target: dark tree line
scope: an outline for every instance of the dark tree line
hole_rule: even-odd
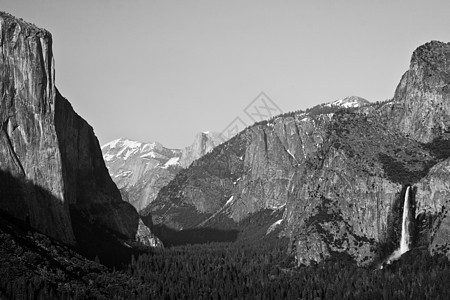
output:
[[[0,215],[0,299],[447,299],[450,294],[450,262],[445,256],[429,256],[427,248],[417,248],[403,255],[400,260],[380,270],[377,266],[359,267],[348,257],[342,255],[331,260],[309,266],[297,266],[294,257],[285,251],[288,247],[286,239],[243,239],[232,243],[212,243],[172,247],[139,254],[131,257],[129,264],[108,268],[100,264],[101,260],[93,261],[84,258],[69,247],[12,220]]]
[[[282,243],[278,245],[256,245],[220,244],[215,244],[178,247],[143,255],[133,260],[127,269],[127,273],[151,284],[154,297],[158,299],[447,299],[450,292],[448,281],[450,273],[450,264],[446,257],[430,256],[426,250],[418,250],[407,254],[401,260],[381,270],[373,266],[366,268],[358,267],[349,259],[331,260],[317,265],[296,267],[292,256],[286,254],[286,245]]]

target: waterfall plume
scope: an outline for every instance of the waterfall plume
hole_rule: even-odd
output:
[[[408,251],[409,251],[410,236],[410,232],[409,227],[410,227],[409,212],[409,202],[410,186],[408,186],[405,193],[405,197],[403,209],[402,224],[402,228],[400,244],[400,254],[402,254]]]
[[[410,223],[409,213],[410,205],[409,203],[410,199],[410,186],[408,186],[405,193],[402,218],[402,226],[400,243],[400,247],[392,253],[386,261],[387,264],[389,264],[393,261],[399,259],[401,255],[408,251],[409,251],[410,237],[410,229],[409,231]]]

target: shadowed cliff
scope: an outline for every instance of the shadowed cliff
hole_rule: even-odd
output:
[[[133,254],[137,254],[137,250],[125,245],[122,241],[126,241],[127,237],[117,232],[112,231],[104,226],[95,223],[95,220],[85,218],[77,209],[71,209],[70,213],[74,235],[77,242],[73,245],[73,249],[91,259],[98,257],[103,264],[110,266],[119,266],[122,264],[129,263]],[[25,179],[17,178],[6,172],[0,171],[0,200],[2,204],[0,211],[0,218],[13,223],[24,231],[32,230],[31,221],[31,217],[26,206],[27,202],[27,194],[33,194],[38,193],[40,197],[40,204],[44,207],[50,207],[59,203],[59,199],[55,198],[50,192],[40,187]]]

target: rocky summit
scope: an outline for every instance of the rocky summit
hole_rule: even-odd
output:
[[[160,143],[145,143],[123,139],[117,139],[106,144],[101,147],[104,159],[109,172],[113,180],[121,192],[123,199],[127,201],[131,204],[139,211],[148,206],[156,197],[160,189],[169,183],[182,168],[186,168],[194,161],[210,151],[222,142],[217,133],[208,131],[199,133],[195,136],[194,142],[189,146],[182,150],[165,148]]]
[[[402,212],[406,187],[411,186],[413,200],[410,207],[413,218],[411,233],[413,247],[427,247],[431,253],[442,253],[450,257],[449,186],[448,182],[450,157],[450,44],[434,41],[420,46],[413,53],[409,70],[403,75],[392,99],[382,102],[369,103],[359,97],[351,97],[314,107],[305,111],[287,113],[253,125],[193,163],[190,167],[178,173],[168,185],[162,188],[156,199],[143,212],[146,222],[176,230],[203,228],[231,229],[262,211],[282,212],[282,218],[274,223],[272,219],[266,221],[272,230],[277,227],[280,235],[289,238],[289,249],[295,256],[298,264],[308,264],[341,254],[349,255],[361,266],[373,261],[381,249],[393,250],[399,246]]]
[[[180,165],[184,168],[189,167],[192,162],[198,159],[207,153],[209,153],[215,147],[222,143],[223,141],[219,133],[211,131],[202,132],[197,134],[194,139],[193,143],[189,146],[183,149],[180,159]]]
[[[48,235],[69,244],[86,245],[107,235],[117,240],[128,241],[143,241],[147,244],[157,244],[155,238],[143,224],[134,208],[122,199],[119,191],[110,177],[103,160],[99,144],[91,126],[75,112],[69,102],[60,94],[55,85],[55,66],[52,50],[52,37],[50,33],[22,20],[5,13],[0,13],[0,170],[2,184],[0,186],[0,210],[26,223]]]

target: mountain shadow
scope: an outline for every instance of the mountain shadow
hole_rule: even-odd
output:
[[[25,232],[32,229],[39,232],[36,226],[47,229],[44,233],[41,229],[41,232],[52,237],[52,229],[44,223],[48,216],[42,217],[42,211],[38,212],[34,215],[29,215],[34,212],[28,208],[36,206],[28,202],[37,201],[37,205],[42,206],[43,211],[56,205],[60,205],[61,201],[54,196],[48,191],[23,178],[18,178],[6,171],[0,170],[0,217],[19,225],[15,226]],[[137,254],[138,250],[131,248],[120,240],[127,240],[118,234],[100,226],[91,220],[83,216],[83,214],[70,206],[69,210],[71,219],[72,229],[75,236],[76,242],[75,246],[70,246],[70,248],[92,260],[98,258],[101,263],[107,266],[113,267],[119,267],[130,262],[132,256]],[[32,198],[34,195],[39,195],[39,197]],[[49,209],[48,214],[53,213]]]
[[[168,247],[173,246],[200,244],[215,242],[233,242],[237,240],[239,232],[238,230],[224,230],[212,228],[192,228],[178,231],[164,225],[155,225],[152,229],[153,233],[163,242],[164,246]]]
[[[405,185],[416,183],[426,176],[432,167],[441,161],[450,157],[450,133],[446,133],[439,137],[428,143],[423,143],[420,145],[422,149],[426,150],[432,155],[427,159],[425,160],[421,158],[412,156],[408,158],[401,158],[394,154],[389,155],[381,153],[379,154],[379,158],[383,166],[383,168],[388,178],[393,181]],[[412,169],[410,168],[416,166]]]
[[[431,142],[429,143],[423,144],[423,146],[432,152],[434,156],[438,159],[445,159],[449,157],[450,157],[450,132],[446,132],[442,136],[435,139]]]
[[[204,227],[188,228],[180,231],[170,228],[163,224],[154,225],[150,223],[146,223],[152,230],[156,236],[158,236],[165,246],[171,246],[201,244],[213,242],[232,242],[240,244],[277,244],[281,242],[278,236],[281,227],[274,226],[274,223],[279,222],[282,218],[284,210],[278,210],[264,209],[248,216],[239,222],[235,223],[229,217],[222,214],[210,220]],[[145,219],[148,222],[150,218]]]
[[[133,255],[138,255],[140,251],[132,247],[125,242],[126,237],[122,236],[117,232],[113,232],[91,221],[83,215],[80,211],[71,208],[70,212],[74,234],[77,241],[77,246],[75,250],[87,258],[93,260],[98,258],[101,263],[106,266],[120,268],[125,265],[130,263]]]

